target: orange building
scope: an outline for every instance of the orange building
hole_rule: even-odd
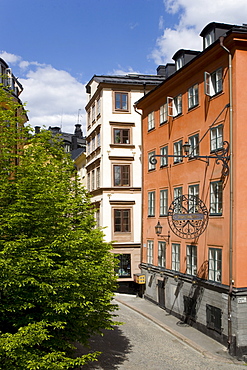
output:
[[[245,159],[247,100],[247,27],[216,23],[209,23],[200,34],[203,40],[203,51],[179,50],[173,57],[175,63],[164,66],[165,81],[138,101],[135,106],[143,112],[142,128],[143,144],[143,211],[141,268],[146,277],[145,298],[155,302],[170,312],[221,342],[228,345],[231,354],[240,356],[247,353],[247,270],[245,264],[247,260],[246,246],[247,226],[246,190],[247,170]],[[156,226],[162,225],[162,231]]]

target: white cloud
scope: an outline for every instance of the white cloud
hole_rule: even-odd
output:
[[[123,68],[121,65],[118,65],[118,69],[114,69],[113,71],[107,73],[110,75],[121,75],[134,74],[138,74],[141,72],[134,71],[132,67]]]
[[[33,127],[38,126],[45,127],[54,126],[62,127],[62,131],[71,133],[74,132],[74,126],[78,121],[78,112],[80,112],[79,121],[82,125],[84,135],[86,132],[85,121],[86,123],[86,116],[84,109],[87,99],[86,97],[85,86],[64,70],[58,70],[49,65],[42,64],[35,62],[24,61],[21,57],[5,52],[1,52],[0,57],[6,61],[10,67],[15,66],[19,66],[22,77],[19,79],[24,89],[20,97],[23,102],[26,102],[26,108],[28,111],[29,122]]]
[[[156,64],[164,64],[171,61],[171,58],[177,50],[181,49],[202,50],[202,40],[199,34],[206,24],[214,21],[222,23],[239,24],[246,22],[247,6],[247,0],[241,0],[236,1],[228,0],[201,0],[164,0],[165,9],[167,14],[166,17],[170,14],[177,15],[179,20],[177,24],[172,28],[166,28],[163,33],[156,41],[156,46],[150,56],[154,60]]]

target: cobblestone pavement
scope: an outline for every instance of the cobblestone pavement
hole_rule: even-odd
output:
[[[196,350],[152,321],[118,301],[119,308],[117,320],[123,322],[123,325],[116,326],[112,331],[106,331],[104,337],[98,336],[92,338],[91,345],[91,350],[104,352],[99,356],[99,361],[83,367],[86,370],[92,369],[115,370],[119,369],[124,370],[167,370],[183,370],[215,370],[219,369],[226,370],[239,370],[243,369],[247,370],[247,366],[242,362],[220,356],[210,355],[209,351],[204,354]]]

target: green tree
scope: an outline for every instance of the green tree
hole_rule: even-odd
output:
[[[111,245],[103,241],[103,232],[96,228],[89,198],[84,188],[77,182],[73,163],[63,149],[59,140],[51,136],[50,132],[44,130],[38,135],[28,136],[27,129],[22,128],[24,109],[1,88],[0,93],[0,127],[1,131],[0,154],[0,368],[8,370],[26,370],[73,369],[97,358],[97,352],[74,358],[74,343],[79,342],[86,346],[91,335],[99,332],[103,329],[112,327],[115,307],[112,303],[112,292],[115,286],[114,259],[110,251]]]

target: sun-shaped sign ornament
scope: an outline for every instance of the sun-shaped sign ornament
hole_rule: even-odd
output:
[[[192,239],[197,237],[201,235],[205,230],[207,226],[208,222],[208,212],[207,208],[202,200],[200,200],[198,196],[188,194],[177,197],[171,204],[168,211],[168,222],[170,227],[174,234],[184,239]]]

